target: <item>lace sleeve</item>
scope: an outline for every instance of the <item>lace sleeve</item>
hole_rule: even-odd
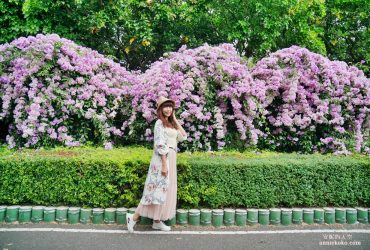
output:
[[[157,120],[155,124],[154,131],[154,148],[156,152],[161,155],[165,155],[169,152],[169,148],[166,142],[165,132],[164,127],[161,120]]]
[[[181,142],[185,140],[187,140],[187,133],[184,137],[182,134],[178,129],[177,132],[177,142]]]

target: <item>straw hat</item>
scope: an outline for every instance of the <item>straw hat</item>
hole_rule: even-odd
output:
[[[168,102],[168,101],[172,103],[175,108],[175,102],[171,99],[169,99],[163,96],[160,96],[157,101],[157,105],[156,103],[157,107],[156,110],[157,112],[159,108],[164,102]]]

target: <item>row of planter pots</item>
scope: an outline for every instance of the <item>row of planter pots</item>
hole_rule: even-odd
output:
[[[259,224],[264,225],[283,225],[300,224],[304,223],[309,224],[332,224],[337,223],[344,224],[369,223],[370,209],[358,207],[356,208],[327,208],[296,208],[246,209],[234,209],[230,208],[220,209],[177,209],[175,217],[165,222],[168,225],[174,225],[211,226],[218,227],[223,225],[228,226],[242,226]],[[136,207],[130,208],[90,208],[68,207],[64,206],[56,207],[32,206],[22,206],[14,205],[12,206],[0,206],[0,223],[12,223],[16,221],[23,223],[54,222],[74,224],[78,223],[109,224],[126,224],[126,213],[134,213]],[[140,224],[148,225],[152,223],[152,219],[141,216]]]

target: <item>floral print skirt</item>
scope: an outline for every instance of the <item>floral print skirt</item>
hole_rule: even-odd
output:
[[[176,214],[177,190],[177,176],[176,155],[176,151],[170,147],[168,155],[169,164],[168,168],[169,180],[170,180],[168,189],[165,204],[156,204],[144,205],[140,203],[139,204],[135,211],[137,213],[144,217],[151,218],[154,220],[161,220],[163,221],[174,218]]]

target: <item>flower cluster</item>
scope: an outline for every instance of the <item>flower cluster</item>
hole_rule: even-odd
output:
[[[6,139],[9,147],[36,147],[54,145],[78,146],[89,141],[101,145],[110,150],[114,145],[140,141],[153,142],[152,128],[156,117],[156,100],[161,95],[175,100],[178,119],[188,133],[188,140],[180,144],[189,150],[210,150],[221,149],[230,144],[282,150],[334,152],[338,154],[350,154],[349,149],[368,153],[370,149],[366,145],[369,139],[370,82],[359,69],[338,61],[331,61],[324,57],[297,46],[276,51],[261,60],[250,70],[231,44],[215,46],[204,45],[193,49],[182,47],[176,52],[167,53],[144,72],[129,72],[118,64],[93,50],[79,46],[69,40],[61,38],[57,35],[41,35],[19,38],[8,44],[0,45],[0,125],[9,127]]]
[[[263,106],[266,111],[265,132],[268,140],[278,146],[296,145],[300,150],[306,146],[327,151],[346,153],[351,138],[355,137],[355,151],[361,151],[364,147],[364,137],[369,138],[370,83],[363,72],[340,61],[331,61],[320,55],[297,46],[280,50],[259,61],[251,71],[255,82],[266,87],[268,98],[263,102]]]
[[[253,125],[261,114],[260,103],[264,98],[264,86],[253,84],[253,80],[246,65],[242,63],[241,59],[232,45],[228,44],[222,44],[214,47],[207,44],[194,49],[188,49],[184,46],[177,52],[165,54],[163,58],[152,64],[148,70],[139,76],[139,85],[133,87],[131,92],[133,100],[132,105],[137,113],[141,113],[149,125],[156,117],[155,102],[159,96],[169,97],[175,101],[178,115],[188,133],[187,148],[204,150],[222,149],[227,142],[225,136],[229,131],[229,126],[233,122],[241,140],[247,144],[256,144],[261,131]],[[151,130],[141,133],[145,135],[147,140],[151,140]]]
[[[9,121],[9,130],[6,139],[10,148],[17,147],[35,147],[59,144],[69,146],[77,146],[87,141],[104,142],[109,149],[111,139],[116,136],[121,137],[124,131],[124,122],[123,118],[128,114],[122,113],[123,108],[130,99],[129,90],[131,89],[130,84],[135,84],[137,77],[109,59],[93,50],[79,46],[69,40],[61,38],[57,35],[44,35],[40,34],[35,37],[31,36],[26,38],[22,37],[7,44],[0,45],[0,80],[1,106],[0,119]]]

